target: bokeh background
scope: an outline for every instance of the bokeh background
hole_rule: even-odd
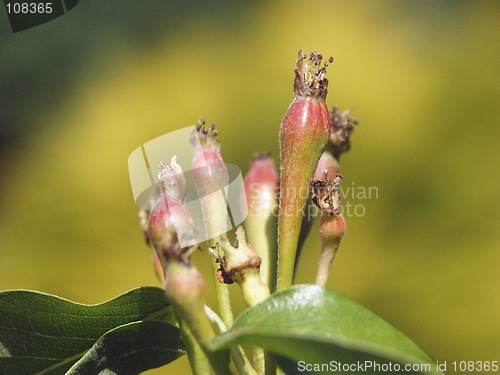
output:
[[[437,361],[500,360],[500,333],[499,138],[499,1],[323,1],[223,2],[161,1],[133,2],[84,0],[62,18],[13,35],[4,12],[0,10],[0,289],[33,288],[84,303],[100,303],[138,285],[158,285],[151,268],[151,253],[143,242],[128,178],[127,159],[131,151],[152,138],[195,123],[201,115],[218,125],[225,160],[247,170],[252,152],[268,150],[278,156],[278,127],[292,97],[293,67],[298,49],[318,51],[335,59],[327,75],[331,83],[328,104],[351,109],[360,122],[352,138],[352,150],[342,158],[344,187],[377,187],[379,196],[368,199],[349,196],[343,201],[363,206],[364,215],[348,217],[348,230],[335,263],[329,285],[369,308],[406,333]],[[320,249],[315,228],[302,255],[297,282],[312,282]],[[187,360],[183,358],[150,374],[189,374]],[[205,253],[196,255],[199,266],[208,270]],[[213,304],[211,287],[207,299]],[[236,299],[239,287],[232,287]]]

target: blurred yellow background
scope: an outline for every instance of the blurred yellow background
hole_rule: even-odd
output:
[[[157,285],[151,266],[151,253],[143,242],[128,178],[127,157],[134,149],[152,138],[195,123],[202,116],[218,125],[225,161],[239,165],[245,173],[253,151],[269,151],[278,156],[278,127],[292,97],[293,67],[298,49],[316,50],[335,59],[327,74],[331,84],[327,104],[351,109],[360,122],[352,137],[352,150],[343,157],[343,187],[377,187],[378,198],[345,197],[353,206],[362,205],[365,215],[347,217],[348,229],[328,284],[397,326],[437,361],[498,360],[500,351],[500,278],[499,193],[499,29],[500,3],[493,1],[282,1],[245,3],[153,2],[133,4],[116,1],[83,1],[65,16],[33,29],[11,34],[5,15],[1,19],[0,60],[2,91],[0,173],[0,289],[35,289],[85,303],[100,303],[138,285]],[[303,252],[297,282],[313,282],[320,247],[314,228]],[[183,358],[150,374],[189,374],[187,359]],[[207,254],[197,254],[197,262],[208,277]],[[232,286],[239,312],[243,310],[237,285]],[[207,279],[209,303],[213,306],[212,282]]]

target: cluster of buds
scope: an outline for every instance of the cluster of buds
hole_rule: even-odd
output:
[[[155,249],[155,269],[165,288],[165,293],[173,306],[180,324],[185,324],[217,374],[230,374],[223,354],[210,351],[209,343],[216,333],[206,314],[204,297],[205,283],[201,275],[191,262],[191,254],[200,247],[200,237],[208,239],[206,247],[212,258],[213,273],[216,280],[216,295],[222,322],[229,327],[233,320],[229,297],[228,284],[237,283],[241,288],[244,300],[249,308],[265,300],[276,287],[278,291],[292,286],[300,237],[307,232],[312,221],[303,222],[303,210],[306,204],[315,204],[321,212],[319,231],[322,247],[316,284],[325,285],[333,261],[346,228],[342,210],[339,185],[342,178],[339,157],[350,148],[350,136],[358,120],[348,118],[350,111],[340,112],[336,106],[330,113],[325,102],[328,91],[328,81],[325,77],[327,68],[333,59],[323,60],[323,56],[315,51],[308,55],[300,51],[295,66],[294,92],[295,97],[282,121],[280,129],[280,173],[278,178],[274,161],[269,154],[256,154],[251,162],[249,171],[245,178],[241,201],[248,215],[243,227],[237,227],[235,245],[230,243],[226,233],[232,227],[228,213],[227,187],[229,183],[228,169],[221,156],[221,145],[215,125],[207,126],[204,119],[200,120],[191,134],[190,141],[193,148],[192,175],[203,214],[203,228],[195,224],[185,203],[188,186],[181,167],[173,156],[170,166],[160,163],[155,203],[151,212],[141,210],[139,215],[146,242]],[[255,368],[263,373],[264,353],[256,351]],[[201,229],[205,230],[205,236],[198,236]]]
[[[190,260],[192,254],[198,247],[195,238],[195,227],[190,214],[184,202],[187,192],[187,184],[182,169],[177,163],[174,155],[170,167],[160,162],[155,204],[149,216],[148,227],[148,233],[149,239],[155,250],[163,268],[165,293],[173,307],[179,324],[187,324],[189,331],[197,341],[196,346],[202,349],[216,373],[231,374],[225,362],[223,353],[212,353],[209,348],[209,342],[215,335],[215,331],[205,313],[205,303],[204,299],[205,283],[200,273],[192,264]],[[184,338],[187,342],[190,337],[186,334]]]

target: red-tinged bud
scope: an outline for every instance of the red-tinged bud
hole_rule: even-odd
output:
[[[187,184],[182,169],[176,162],[176,157],[174,156],[169,167],[160,162],[159,180],[157,185],[155,205],[150,215],[148,224],[149,236],[164,270],[164,280],[165,294],[172,305],[176,316],[181,326],[186,323],[190,331],[205,354],[216,374],[231,375],[224,352],[212,352],[208,346],[215,334],[214,330],[205,312],[204,292],[205,286],[201,275],[190,261],[190,255],[196,248],[194,223],[184,203],[187,192]],[[190,338],[184,335],[185,340]]]
[[[314,51],[308,56],[300,50],[295,69],[296,76],[294,88],[296,96],[285,115],[280,128],[280,151],[281,165],[280,188],[279,238],[278,271],[278,290],[285,289],[292,284],[297,247],[303,214],[303,209],[307,201],[309,186],[319,159],[324,150],[330,135],[331,121],[325,101],[327,94],[328,81],[325,77],[326,68],[333,59],[331,58],[321,66],[322,56]]]
[[[217,137],[218,133],[213,124],[207,128],[204,119],[200,119],[194,131],[192,132],[190,140],[194,150],[194,156],[192,164],[192,171],[193,177],[202,205],[206,234],[210,244],[216,243],[218,239],[225,237],[225,233],[232,227],[228,219],[227,203],[224,191],[229,182],[229,178],[227,168],[220,154],[221,145]],[[219,305],[221,318],[228,327],[232,325],[233,321],[233,317],[230,305],[229,291],[227,285],[223,284],[217,283],[215,288],[217,300]],[[212,263],[212,271],[217,274],[217,264]]]
[[[318,272],[316,279],[316,284],[325,286],[331,266],[336,254],[341,241],[345,233],[346,228],[344,218],[341,213],[342,209],[339,193],[339,184],[342,177],[338,173],[333,180],[328,179],[325,174],[325,179],[321,181],[317,180],[313,181],[311,189],[313,202],[319,207],[322,213],[319,229],[322,246],[322,252],[320,258]]]
[[[316,180],[321,180],[324,178],[325,174],[332,177],[340,173],[340,166],[338,161],[329,150],[325,150],[321,156],[314,174],[313,179]]]
[[[223,375],[232,375],[228,366],[226,353],[222,352],[212,352],[209,346],[211,341],[215,336],[215,332],[213,327],[205,312],[205,301],[204,297],[205,285],[202,276],[194,266],[181,261],[175,258],[170,258],[165,273],[165,292],[168,299],[173,306],[176,317],[182,324],[186,323],[190,331],[205,354],[211,365],[215,373]]]
[[[248,206],[248,214],[244,224],[249,241],[253,244],[262,261],[260,269],[260,276],[270,289],[275,287],[276,256],[276,228],[277,224],[275,215],[278,207],[278,177],[275,166],[274,160],[267,154],[259,154],[255,156],[250,165],[250,169],[244,180],[245,192],[246,198],[245,202]]]
[[[227,204],[222,189],[226,187],[229,181],[228,172],[220,153],[221,146],[217,136],[217,131],[214,124],[208,127],[205,126],[205,120],[201,118],[196,128],[191,135],[191,141],[194,151],[194,156],[192,164],[193,178],[202,203],[207,233],[208,238],[214,238],[227,232],[227,222],[228,218],[227,209]]]
[[[194,225],[191,217],[187,209],[184,204],[184,199],[187,193],[187,185],[181,168],[176,162],[176,157],[174,156],[171,162],[171,166],[167,166],[161,163],[156,192],[156,201],[153,209],[150,214],[148,225],[148,231],[151,242],[164,266],[167,258],[174,257],[180,260],[188,248],[195,244]]]
[[[204,297],[205,285],[202,277],[198,270],[193,266],[189,264],[186,264],[175,259],[170,259],[165,274],[165,292],[171,303],[183,310],[190,310],[195,311],[204,310]]]
[[[334,155],[337,160],[339,159],[340,155],[350,149],[350,136],[354,129],[354,125],[358,125],[358,120],[349,118],[350,110],[347,110],[341,113],[338,107],[333,107],[330,116],[332,125],[332,129],[328,147],[329,151]]]

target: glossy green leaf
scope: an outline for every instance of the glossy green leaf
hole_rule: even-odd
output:
[[[66,375],[102,375],[106,374],[127,375],[135,375],[141,372],[164,365],[185,354],[184,348],[180,336],[180,332],[177,327],[165,322],[155,321],[140,321],[121,326],[109,332],[99,339],[93,347],[76,363],[66,373]]]
[[[404,374],[439,374],[431,358],[407,337],[388,323],[370,311],[352,301],[338,292],[314,285],[299,285],[276,294],[242,314],[225,334],[212,340],[213,349],[217,350],[237,345],[261,347],[275,354],[279,362],[288,374],[304,374],[309,368],[311,373],[325,374],[334,372],[329,365],[336,361],[337,365],[370,364],[384,366],[385,371],[381,369],[351,367],[352,371],[344,367],[341,373],[350,374],[390,374],[389,365],[400,366]],[[428,367],[418,371],[404,369],[406,364],[423,364]],[[324,365],[317,367],[305,365]]]
[[[154,287],[142,287],[128,292],[102,304],[90,305],[79,304],[55,296],[33,291],[17,290],[0,292],[0,375],[28,375],[39,374],[62,375],[92,347],[101,336],[110,330],[122,325],[141,320],[172,320],[173,314],[162,289]]]

